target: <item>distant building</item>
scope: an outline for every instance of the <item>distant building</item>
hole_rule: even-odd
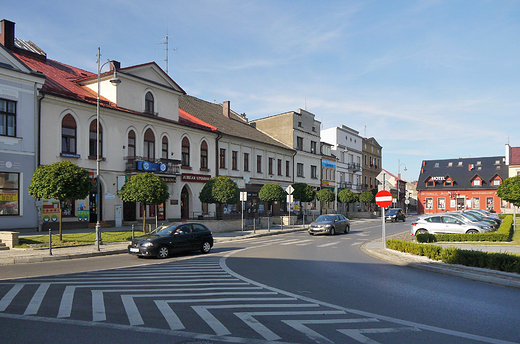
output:
[[[379,181],[378,183],[377,177],[382,170],[382,148],[374,137],[369,138],[364,138],[363,141],[362,152],[363,156],[362,175],[362,192],[369,191],[374,189],[378,189]]]
[[[432,213],[466,209],[486,209],[501,213],[501,200],[496,194],[497,187],[509,176],[505,156],[496,156],[494,157],[465,158],[436,160],[427,160],[423,161],[417,185],[418,197],[418,213]]]

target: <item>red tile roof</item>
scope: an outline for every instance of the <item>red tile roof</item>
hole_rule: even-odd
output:
[[[49,59],[40,58],[27,54],[19,53],[17,50],[14,54],[28,66],[34,70],[42,73],[46,76],[46,80],[42,88],[42,92],[80,101],[96,104],[97,98],[97,93],[85,86],[81,86],[77,81],[98,76],[93,73]],[[100,103],[103,107],[112,107],[122,111],[148,117],[160,119],[168,122],[181,124],[206,130],[217,131],[217,128],[179,109],[179,120],[178,122],[119,107],[115,104],[110,102],[101,96]]]
[[[520,147],[510,147],[510,151],[509,164],[512,165],[520,165]]]

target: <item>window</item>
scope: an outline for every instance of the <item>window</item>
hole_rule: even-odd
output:
[[[151,92],[147,92],[145,96],[145,113],[150,114],[155,114],[154,109],[154,98]]]
[[[297,176],[300,177],[304,177],[304,165],[302,163],[298,163],[297,166]]]
[[[438,209],[445,209],[446,202],[445,198],[438,198]]]
[[[316,132],[316,128],[314,125],[312,128],[313,133],[314,132]]]
[[[89,157],[94,158],[98,157],[97,156],[97,148],[96,150],[97,142],[97,120],[93,120],[90,125],[89,140]],[[101,124],[99,126],[99,156],[102,157],[103,153],[103,130]]]
[[[20,197],[19,186],[19,173],[0,173],[0,216],[6,216],[19,215],[19,201]]]
[[[312,166],[311,164],[311,178],[315,179],[319,178],[317,176],[317,166]]]
[[[452,180],[448,179],[446,181],[445,179],[444,185],[447,186],[452,186],[453,184],[452,185]]]
[[[277,174],[280,176],[282,176],[282,161],[283,160],[279,159],[277,161]]]
[[[434,181],[430,179],[430,180],[427,181],[427,185],[425,186],[430,187],[431,187],[435,186],[435,182]]]
[[[317,154],[316,147],[316,143],[315,141],[311,141],[311,153],[315,154],[316,152]],[[330,147],[327,148],[329,148],[327,156],[328,155],[330,155]]]
[[[75,201],[73,200],[64,200],[66,201],[61,201],[61,213],[62,217],[74,217]]]
[[[76,122],[72,115],[68,114],[62,119],[62,153],[69,154],[76,154],[76,140],[77,142]]]
[[[155,158],[155,137],[153,132],[151,129],[147,129],[144,136],[144,149],[143,154],[144,158],[150,160],[154,160]]]
[[[290,161],[286,161],[286,177],[290,177]]]
[[[438,168],[440,167],[440,163],[435,163],[435,166],[433,167]]]
[[[136,156],[136,145],[135,147],[136,139],[135,133],[132,129],[128,134],[128,156],[132,158]]]
[[[0,99],[0,135],[6,136],[10,136],[15,137],[16,135],[16,102],[3,99]]]
[[[249,153],[244,153],[244,168],[243,166],[244,171],[250,171],[249,168]]]
[[[262,173],[262,157],[261,155],[257,155],[257,173]]]
[[[302,122],[298,122],[298,127],[302,127]]]
[[[184,137],[182,141],[182,145],[181,162],[183,167],[189,167],[190,165],[190,145],[189,141],[187,137]]]
[[[162,147],[161,158],[164,159],[168,159],[168,139],[165,135],[162,140]]]
[[[448,167],[452,167],[453,165],[452,161],[451,163],[450,161],[448,164]]]
[[[301,137],[297,137],[297,145],[296,149],[299,150],[303,150],[303,138]]]
[[[200,168],[206,170],[208,169],[208,147],[206,141],[203,141],[201,144],[200,157]]]
[[[221,148],[219,158],[220,168],[226,168],[226,149]]]
[[[234,170],[238,170],[238,151],[232,151],[232,169]]]
[[[433,209],[433,198],[426,198],[425,201],[426,199],[425,209]],[[440,217],[433,217],[428,220],[428,221],[433,222],[441,222]],[[432,220],[435,219],[437,220]]]
[[[459,167],[463,166],[463,162],[458,162],[458,167]]]
[[[272,175],[273,173],[273,167],[274,159],[270,157],[269,156],[268,165],[268,173]]]
[[[471,201],[472,204],[472,208],[475,209],[480,209],[480,197],[473,197]]]
[[[480,186],[481,184],[481,180],[479,179],[474,179],[472,185],[475,186]]]
[[[493,185],[497,186],[501,184],[501,183],[500,179],[494,179],[492,183],[492,185]]]

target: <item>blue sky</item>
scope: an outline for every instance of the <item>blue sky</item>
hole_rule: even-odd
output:
[[[123,67],[154,61],[166,71],[164,38],[169,34],[169,54],[168,73],[187,93],[208,101],[231,101],[232,109],[253,119],[302,108],[314,113],[324,129],[343,124],[359,131],[361,136],[374,137],[383,147],[383,168],[395,174],[400,170],[404,179],[412,181],[418,178],[422,160],[496,156],[503,156],[505,143],[520,147],[520,1],[456,1],[368,1],[286,1],[208,0],[164,1],[104,0],[76,1],[72,0],[36,1],[19,0],[2,3],[2,18],[15,22],[16,37],[34,42],[47,53],[48,58],[95,72],[97,47],[101,47],[102,60],[112,59],[120,61]]]

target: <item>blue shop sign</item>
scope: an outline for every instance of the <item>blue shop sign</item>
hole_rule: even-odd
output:
[[[168,165],[165,163],[160,163],[160,164],[147,161],[138,161],[137,164],[137,170],[139,170],[147,172],[155,172],[159,171],[162,172],[166,172],[168,169]]]
[[[332,168],[336,168],[336,163],[332,161],[324,160],[322,160],[322,166],[325,167]]]

